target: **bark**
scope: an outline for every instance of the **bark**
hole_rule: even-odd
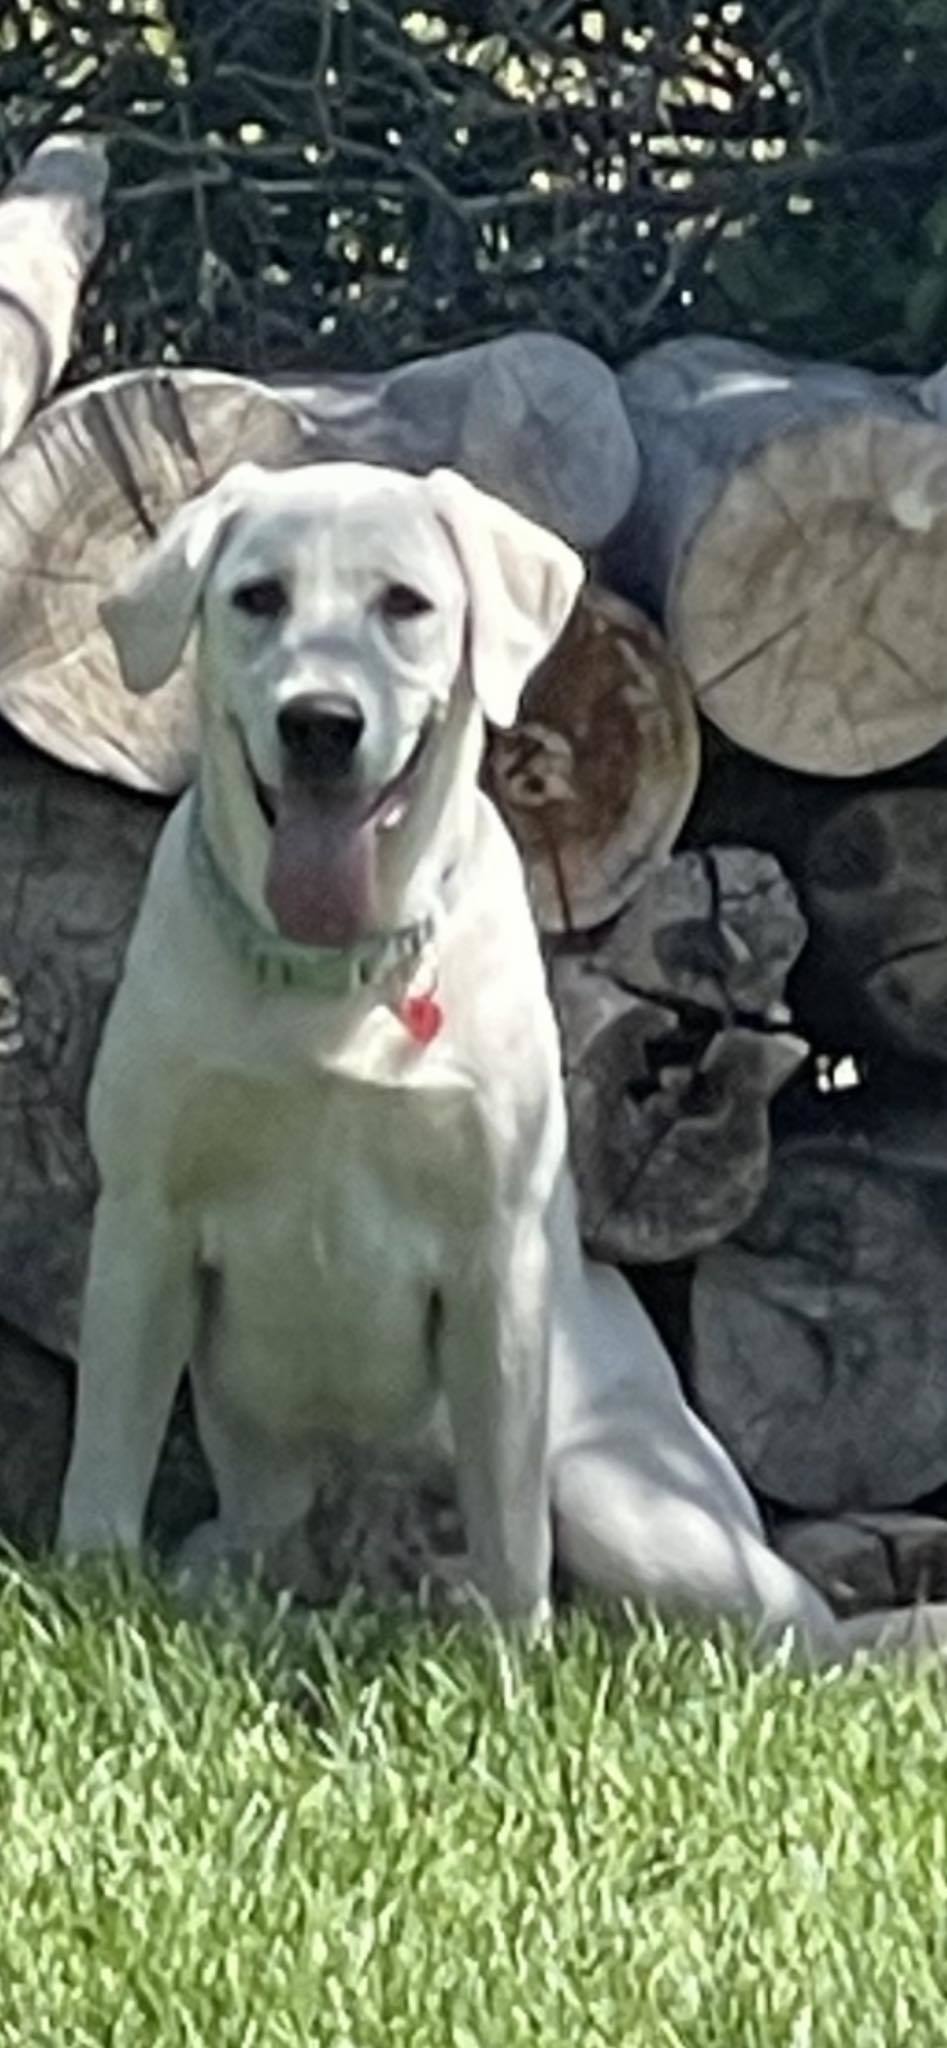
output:
[[[71,1355],[75,1346],[96,1183],[84,1127],[85,1096],[106,1010],[113,993],[164,809],[105,783],[81,777],[40,756],[0,724],[0,1309],[1,1317],[53,1351]]]
[[[40,144],[0,196],[0,456],[9,449],[30,414],[56,386],[70,352],[78,302],[85,276],[99,249],[104,235],[102,204],[108,177],[103,144],[95,138],[63,133]]]
[[[624,516],[636,492],[639,471],[637,450],[612,374],[588,349],[551,334],[518,332],[484,344],[410,362],[376,374],[275,379],[273,385],[297,405],[328,456],[387,463],[418,474],[440,465],[450,466],[582,549],[597,545]]]

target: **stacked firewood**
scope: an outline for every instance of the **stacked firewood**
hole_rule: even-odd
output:
[[[947,1482],[947,1150],[941,1142],[947,1047],[947,689],[940,611],[947,611],[941,556],[947,532],[947,450],[936,379],[921,390],[836,365],[782,363],[755,349],[706,337],[668,345],[642,358],[619,380],[643,466],[638,496],[604,552],[603,573],[660,617],[674,652],[689,673],[706,732],[704,775],[684,836],[695,849],[736,842],[779,865],[807,927],[786,985],[793,1029],[809,1050],[770,1118],[770,1153],[753,1206],[698,1249],[690,1316],[689,1368],[696,1400],[762,1494],[799,1510],[871,1510],[919,1500]],[[766,917],[755,940],[773,959],[779,937]],[[721,1187],[732,1175],[724,1147],[716,1155]]]
[[[103,593],[174,508],[240,458],[278,465],[343,457],[424,469],[447,462],[561,533],[586,553],[592,576],[559,647],[531,680],[515,730],[491,736],[483,777],[523,852],[559,1021],[583,1223],[589,1250],[634,1272],[667,1325],[694,1397],[764,1498],[821,1514],[910,1503],[947,1484],[947,740],[947,443],[939,378],[920,388],[840,366],[792,363],[710,336],[663,344],[616,376],[577,344],[529,333],[372,376],[265,382],[168,365],[102,380],[39,406],[60,371],[82,270],[100,234],[101,157],[78,141],[41,151],[20,189],[0,202],[0,715],[0,1316],[9,1340],[51,1361],[72,1356],[94,1185],[81,1119],[89,1071],[159,826],[194,769],[195,719],[190,672],[150,699],[125,695],[96,609]],[[41,243],[47,256],[35,275],[22,252]]]

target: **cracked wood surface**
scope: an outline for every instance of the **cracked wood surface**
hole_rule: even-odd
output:
[[[583,1235],[595,1255],[624,1265],[684,1259],[735,1229],[759,1201],[769,1169],[769,1101],[806,1055],[806,1045],[792,1030],[784,999],[786,978],[804,943],[806,926],[792,892],[773,857],[747,848],[712,848],[679,854],[649,880],[613,927],[578,950],[562,949],[550,961],[551,989],[563,1037],[565,1078]]]
[[[638,609],[592,584],[583,590],[564,634],[528,682],[514,729],[490,736],[484,782],[517,841],[526,869],[534,912],[541,929],[553,934],[596,926],[615,916],[671,850],[697,789],[700,755],[698,724],[688,680],[653,625]]]
[[[175,793],[192,777],[196,756],[197,724],[190,659],[166,687],[151,697],[135,697],[122,686],[116,658],[98,614],[99,602],[180,504],[210,484],[238,458],[276,466],[303,459],[308,442],[293,413],[257,383],[211,371],[161,369],[112,376],[62,396],[34,419],[2,466],[0,514],[0,712],[42,749],[62,761],[140,790]]]
[[[947,697],[941,687],[941,652],[947,625],[947,586],[942,571],[947,515],[947,434],[899,384],[846,366],[784,360],[749,345],[696,335],[647,351],[618,380],[641,455],[643,477],[630,513],[602,553],[604,577],[662,620],[672,649],[690,672],[701,711],[732,739],[775,763],[821,775],[854,776],[887,769],[921,754],[947,737]]]
[[[891,1508],[917,1501],[947,1483],[947,1080],[906,1068],[879,1083],[812,1100],[776,1145],[764,1199],[729,1241],[705,1252],[698,1261],[692,1296],[692,1381],[698,1405],[756,1488],[775,1502],[821,1515]]]

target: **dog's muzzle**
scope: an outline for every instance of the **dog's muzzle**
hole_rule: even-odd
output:
[[[340,693],[304,692],[287,700],[279,710],[276,721],[279,738],[290,770],[320,786],[334,786],[350,775],[365,726],[364,713],[356,698]]]
[[[431,712],[403,765],[386,783],[365,789],[352,771],[366,721],[356,699],[340,694],[311,692],[288,699],[277,712],[276,723],[283,759],[283,771],[278,788],[264,784],[255,772],[243,732],[237,727],[238,743],[270,838],[263,897],[280,933],[295,943],[335,948],[356,943],[375,927],[379,839],[395,831],[407,814],[438,719]]]

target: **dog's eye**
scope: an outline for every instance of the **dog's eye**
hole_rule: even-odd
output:
[[[386,621],[400,621],[422,616],[433,609],[432,602],[423,593],[404,583],[393,583],[384,590],[381,600],[381,608]]]
[[[276,618],[286,610],[288,602],[285,586],[276,578],[263,578],[240,585],[232,594],[232,603],[242,611],[254,617]]]

